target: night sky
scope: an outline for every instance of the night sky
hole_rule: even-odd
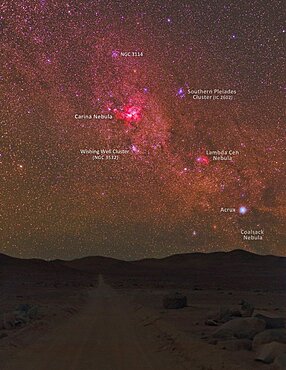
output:
[[[1,6],[1,126],[0,155],[1,189],[0,252],[22,257],[61,258],[69,259],[86,255],[103,255],[126,259],[164,256],[176,253],[244,249],[257,253],[285,255],[285,138],[284,99],[285,87],[284,42],[286,33],[282,1],[136,0],[73,0],[4,0]],[[214,158],[212,151],[225,151]],[[101,150],[112,151],[102,155]]]

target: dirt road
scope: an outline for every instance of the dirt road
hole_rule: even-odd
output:
[[[171,353],[158,351],[158,345],[153,326],[144,327],[135,313],[134,308],[128,301],[125,296],[119,293],[106,284],[100,276],[98,287],[91,292],[90,302],[84,310],[50,333],[31,346],[20,352],[4,366],[4,370],[148,370],[152,369],[157,370],[181,370]]]

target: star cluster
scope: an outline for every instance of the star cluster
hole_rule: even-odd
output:
[[[66,258],[95,254],[129,259],[183,252],[227,250],[241,248],[260,253],[284,254],[285,236],[282,222],[285,218],[285,140],[283,67],[285,32],[282,1],[275,0],[268,4],[261,1],[173,1],[132,0],[116,2],[112,0],[85,1],[31,0],[3,1],[0,20],[2,57],[1,90],[1,140],[0,153],[1,191],[0,236],[2,252],[23,257]],[[236,90],[235,99],[214,101],[193,99],[189,89],[227,89]],[[93,160],[91,155],[81,155],[81,149],[128,150],[128,154],[120,155],[118,160]],[[208,150],[230,150],[240,152],[230,160],[216,161],[206,154]],[[264,239],[259,241],[242,240],[241,229],[264,229]],[[111,115],[111,119],[75,119],[75,115],[90,116],[95,115]],[[234,212],[221,212],[222,208],[235,208]]]

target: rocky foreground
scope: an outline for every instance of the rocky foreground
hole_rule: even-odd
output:
[[[34,343],[45,337],[49,341],[56,336],[52,334],[56,328],[60,334],[65,323],[67,332],[78,330],[77,317],[88,326],[90,321],[84,314],[87,308],[90,316],[96,311],[99,316],[103,313],[108,323],[108,311],[117,317],[124,315],[123,308],[128,311],[138,325],[131,331],[135,339],[137,333],[145,332],[144,337],[138,340],[148,344],[146,351],[160,354],[160,363],[171,361],[172,356],[177,364],[173,369],[208,370],[271,370],[285,370],[286,338],[285,320],[286,316],[285,269],[285,259],[271,256],[261,257],[242,252],[222,253],[223,254],[173,256],[162,260],[147,260],[132,262],[121,261],[99,257],[94,257],[73,261],[62,261],[20,260],[0,255],[0,360],[4,362],[14,358],[20,351],[27,360]],[[108,345],[108,335],[114,338],[120,337],[120,333],[115,333],[117,325],[116,321],[108,333],[102,325],[100,317],[92,319],[94,335],[85,340],[93,342],[96,338],[96,325],[101,325]],[[101,289],[97,289],[98,277],[102,273],[105,282]],[[116,312],[115,299],[120,307],[120,313]],[[105,299],[113,308],[107,311]],[[90,292],[94,292],[91,311]],[[65,361],[69,362],[70,354],[65,353]],[[118,346],[123,346],[125,342],[120,340]],[[73,322],[74,327],[69,326],[68,322]],[[81,346],[79,336],[77,346]],[[133,322],[127,321],[130,327]],[[104,306],[103,312],[99,306]],[[87,350],[82,348],[83,354]]]

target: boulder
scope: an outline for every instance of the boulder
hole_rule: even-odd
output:
[[[231,312],[231,316],[234,317],[241,317],[242,315],[240,310],[238,310],[232,309]]]
[[[213,313],[208,316],[208,320],[206,322],[206,325],[212,325],[208,323],[207,322],[211,321],[217,323],[223,323],[227,322],[231,320],[235,317],[240,317],[241,315],[240,311],[238,310],[227,307],[220,307],[220,309],[216,312]]]
[[[28,315],[29,319],[37,319],[39,316],[39,312],[37,311],[39,311],[37,306],[32,306],[27,312],[27,317]]]
[[[22,305],[19,305],[16,311],[12,312],[4,313],[0,318],[0,329],[5,329],[7,330],[15,328],[15,327],[23,325],[29,322],[30,319],[36,319],[38,316],[38,307],[24,304],[20,304]]]
[[[168,295],[163,298],[163,304],[164,308],[169,309],[178,309],[183,308],[187,306],[187,297],[177,292]]]
[[[2,326],[2,328],[7,330],[12,329],[16,326],[16,320],[17,322],[16,316],[14,312],[7,312],[9,313],[4,313],[1,319],[1,323],[0,326]]]
[[[274,369],[277,370],[286,370],[286,354],[283,354],[275,358],[274,365]]]
[[[269,329],[259,333],[254,337],[253,342],[253,347],[257,347],[257,346],[273,342],[286,343],[286,329]]]
[[[233,351],[246,350],[250,351],[252,348],[252,341],[248,339],[230,339],[232,340],[227,340],[220,343],[220,348],[224,349],[225,350]]]
[[[243,300],[241,302],[241,316],[244,317],[251,317],[254,311],[254,306],[248,302]]]
[[[243,339],[241,338],[251,339],[257,334],[265,329],[265,322],[257,318],[236,318],[224,324],[217,329],[213,335],[213,337],[218,338],[236,338]]]
[[[212,326],[218,326],[219,325],[217,321],[209,319],[205,321],[205,325]]]
[[[16,320],[15,321],[15,326],[20,326],[18,325],[26,324],[29,320],[29,319],[26,313],[24,312],[18,311],[16,311],[14,312]]]
[[[219,342],[217,341],[219,340],[212,338],[208,340],[208,344],[215,345]]]
[[[17,307],[16,311],[18,311],[26,313],[31,309],[31,305],[27,304],[21,304]]]
[[[261,314],[257,314],[254,316],[265,321],[266,325],[266,329],[274,329],[285,328],[285,322],[284,318],[278,317],[269,317]]]
[[[218,322],[224,323],[230,320],[232,315],[231,314],[231,309],[227,307],[220,307],[219,311],[214,315],[213,319]]]
[[[275,359],[278,356],[286,353],[286,345],[285,343],[271,342],[260,347],[258,352],[257,353],[255,360],[263,362],[268,364],[272,363]]]
[[[229,321],[231,318],[231,309],[227,307],[220,307],[219,311],[217,312],[215,317],[214,318],[216,321],[224,323],[225,322]]]
[[[18,318],[26,322],[27,321],[30,319],[36,319],[38,316],[38,307],[27,304],[20,304],[15,312],[17,317]]]

